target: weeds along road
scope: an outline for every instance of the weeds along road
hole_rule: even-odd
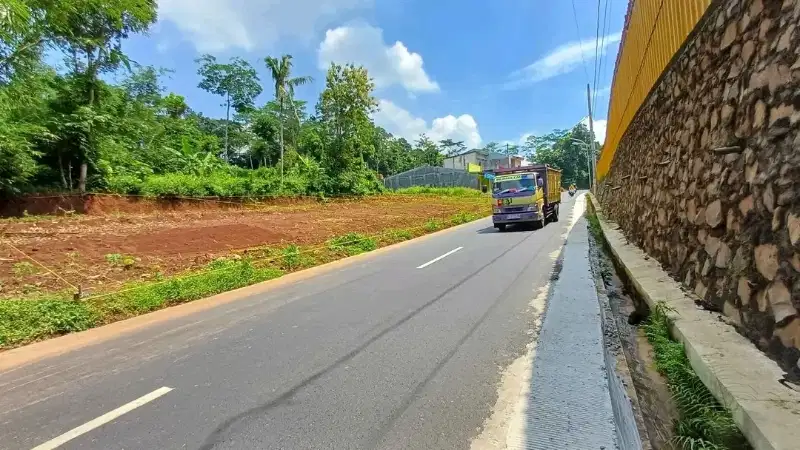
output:
[[[400,448],[433,449],[468,448],[495,404],[501,372],[532,340],[534,319],[528,304],[548,282],[570,224],[575,199],[564,194],[560,221],[539,230],[496,232],[488,218],[321,272],[315,276],[194,313],[172,317],[143,328],[0,373],[0,449],[135,449]]]

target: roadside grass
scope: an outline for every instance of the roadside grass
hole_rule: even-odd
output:
[[[166,278],[157,273],[153,280],[130,282],[113,291],[97,293],[81,300],[72,300],[72,292],[43,294],[39,293],[23,298],[0,300],[0,349],[6,349],[61,335],[80,331],[143,314],[170,306],[195,300],[279,277],[284,274],[367,252],[480,218],[480,214],[463,212],[442,220],[432,220],[417,228],[390,229],[375,235],[352,233],[334,237],[321,246],[302,246],[291,244],[281,248],[266,248],[260,251],[217,258],[198,271],[192,271]],[[124,268],[127,255],[108,254],[106,259],[111,266]]]
[[[352,256],[377,249],[377,242],[374,238],[358,233],[347,233],[347,234],[330,239],[327,243],[328,248],[335,253],[340,253],[344,256]]]
[[[587,207],[585,214],[588,223],[589,229],[593,236],[600,242],[604,242],[603,233],[598,218],[593,210],[591,210]]]
[[[425,223],[424,227],[423,227],[426,232],[434,232],[442,228],[443,224],[441,220],[435,219],[431,219]]]
[[[235,289],[282,276],[283,271],[272,267],[258,268],[250,260],[218,260],[210,263],[204,271],[186,274],[157,282],[137,282],[126,285],[118,291],[100,295],[83,300],[69,300],[70,293],[56,294],[37,298],[0,301],[0,348],[10,348],[46,338],[83,330],[153,311],[164,307],[186,302]]]
[[[751,448],[733,420],[731,413],[719,404],[691,367],[683,345],[671,338],[669,333],[670,323],[668,313],[672,311],[665,303],[658,303],[650,315],[644,326],[645,333],[654,350],[654,358],[656,369],[665,377],[679,412],[679,417],[675,424],[675,445],[682,449],[729,450],[743,450]]]

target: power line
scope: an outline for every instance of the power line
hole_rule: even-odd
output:
[[[594,107],[594,99],[596,98],[598,71],[598,55],[600,36],[600,0],[597,0],[597,14],[596,27],[595,48],[594,69],[592,82],[593,84],[594,93],[592,97],[590,106]]]
[[[598,81],[601,81],[600,85],[605,84],[605,78],[602,72],[602,68],[604,57],[605,41],[610,25],[610,17],[608,13],[609,9],[609,3],[612,3],[608,0],[605,1],[603,20],[602,42],[601,45],[600,58],[598,70]],[[595,89],[595,95],[593,101],[593,110],[596,111],[597,89]]]
[[[577,15],[577,11],[575,5],[574,0],[570,1],[572,2],[573,15],[580,47],[581,59],[582,59],[584,71],[588,82],[590,81],[590,77],[588,75],[588,71],[587,66],[584,55],[583,48],[583,43],[580,32],[578,22]]]

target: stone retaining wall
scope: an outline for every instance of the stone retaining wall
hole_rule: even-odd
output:
[[[788,370],[800,374],[797,364],[800,353],[800,189],[800,0],[728,0],[716,2],[635,117],[619,144],[610,170],[597,192],[607,214],[622,227],[626,237],[658,260],[670,273],[701,298],[707,307],[723,312],[741,332]]]

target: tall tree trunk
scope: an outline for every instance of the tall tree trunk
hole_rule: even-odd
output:
[[[73,186],[72,171],[72,165],[71,160],[68,164],[68,169],[69,185],[69,189],[71,193],[72,191]]]
[[[80,166],[79,185],[78,183],[79,192],[84,195],[86,191],[86,182],[87,176],[88,166],[86,162],[82,162]]]
[[[283,99],[282,95],[279,102],[280,124],[280,167],[281,181],[281,185],[283,184],[284,172],[284,132],[283,115],[284,105]]]
[[[65,190],[70,189],[71,189],[71,186],[69,186],[68,187],[63,164],[62,152],[59,148],[57,155],[58,153],[58,162],[60,174],[62,185]]]
[[[225,160],[229,162],[228,151],[228,127],[229,123],[230,103],[230,97],[229,93],[226,93],[226,119],[224,133],[224,148]]]
[[[94,144],[92,124],[90,122],[88,129],[88,133],[87,140],[89,149],[84,149],[80,152],[81,156],[79,176],[78,187],[80,193],[83,194],[86,192],[86,185],[88,170],[87,155],[87,151],[92,149]],[[95,79],[93,69],[90,64],[89,73],[90,78],[89,95],[89,100],[88,105],[90,109],[92,109],[95,101]]]

